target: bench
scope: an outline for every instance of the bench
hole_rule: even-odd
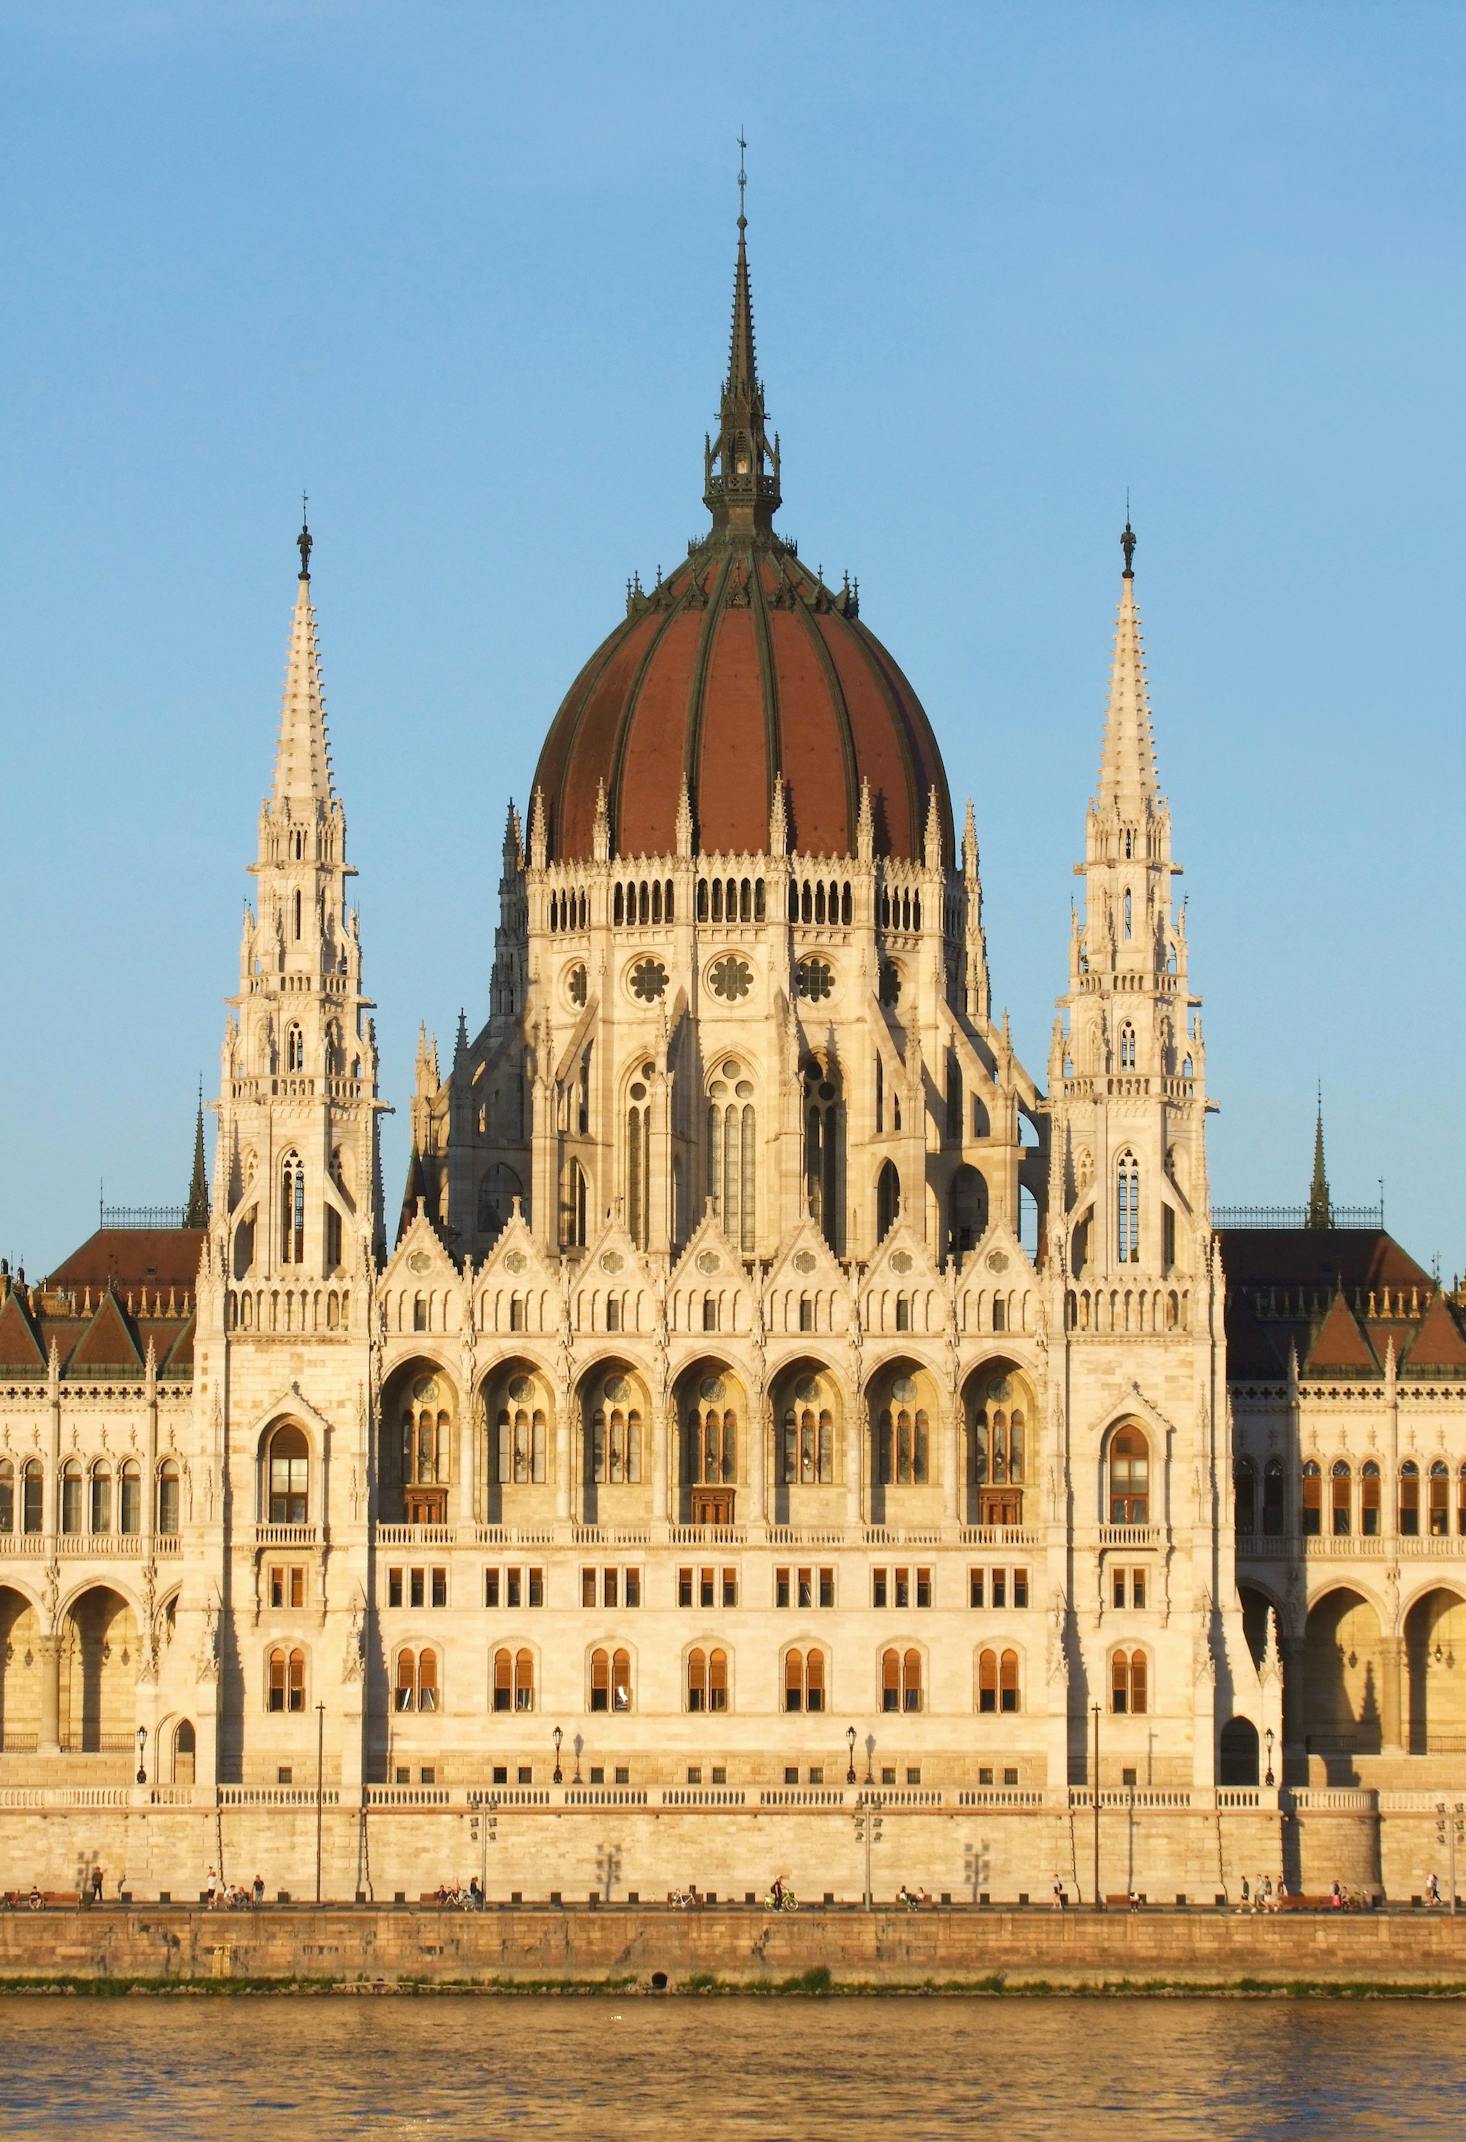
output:
[[[79,1892],[38,1891],[38,1904],[32,1905],[32,1892],[23,1890],[4,1892],[3,1901],[6,1908],[17,1910],[31,1908],[77,1908],[82,1900]]]

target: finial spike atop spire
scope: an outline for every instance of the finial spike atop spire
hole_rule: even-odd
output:
[[[740,131],[738,235],[728,373],[722,393],[718,436],[705,444],[705,499],[718,530],[742,534],[768,530],[780,503],[778,443],[771,444],[766,430],[763,394],[757,374],[752,305],[746,242],[746,140]]]
[[[1137,539],[1130,522],[1130,494],[1127,486],[1126,497],[1126,522],[1120,539],[1124,560],[1124,570],[1123,577],[1129,580],[1134,579],[1133,560]]]
[[[300,533],[296,539],[301,558],[300,579],[309,580],[309,561],[313,546],[313,541],[308,524],[308,495],[303,489],[302,496],[302,525]]]
[[[303,805],[334,801],[322,681],[308,566],[313,540],[304,526],[298,541],[302,561],[292,622],[275,769],[274,798],[277,806],[286,799]]]
[[[183,1223],[186,1228],[206,1228],[209,1223],[209,1205],[205,1151],[203,1084],[201,1073],[199,1080],[192,1174]]]
[[[1139,616],[1134,593],[1133,555],[1136,539],[1128,519],[1121,540],[1126,562],[1116,629],[1097,800],[1101,806],[1128,814],[1158,808],[1160,803]]]
[[[1318,1084],[1313,1168],[1307,1212],[1307,1224],[1309,1228],[1330,1229],[1333,1225],[1330,1189],[1326,1172],[1321,1083],[1321,1079]]]

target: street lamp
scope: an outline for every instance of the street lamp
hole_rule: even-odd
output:
[[[553,1773],[553,1782],[557,1787],[563,1783],[563,1772],[560,1760],[560,1753],[562,1738],[562,1729],[557,1725],[553,1732],[553,1738],[555,1753],[555,1759]]]
[[[1265,1737],[1267,1749],[1267,1761],[1264,1782],[1266,1787],[1270,1789],[1275,1786],[1275,1776],[1273,1764],[1274,1729],[1270,1727],[1266,1729]]]
[[[846,1782],[848,1786],[856,1786],[857,1778],[854,1760],[854,1755],[856,1740],[856,1729],[852,1726],[847,1729],[848,1761]]]
[[[324,1701],[320,1700],[316,1706],[318,1722],[317,1745],[316,1781],[315,1890],[315,1900],[318,1905],[321,1901],[322,1891],[323,1820],[323,1779]]]
[[[1099,1883],[1100,1817],[1099,1757],[1100,1706],[1097,1700],[1091,1707],[1094,1724],[1094,1751],[1092,1771],[1093,1845],[1092,1858],[1093,1909],[1099,1912],[1102,1908]]]
[[[145,1745],[147,1737],[147,1726],[140,1725],[137,1729],[138,1765],[136,1776],[136,1785],[143,1786],[147,1781],[145,1763]]]

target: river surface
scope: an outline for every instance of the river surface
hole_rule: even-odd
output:
[[[555,2137],[770,2142],[777,2138],[942,2138],[986,2133],[1005,2142],[1207,2137],[1209,2142],[1461,2136],[1466,2129],[1466,2011],[1457,2003],[1022,1998],[368,1997],[280,1996],[243,1997],[0,1997],[0,2133],[5,2141],[110,2142],[297,2142],[439,2142],[439,2138]]]

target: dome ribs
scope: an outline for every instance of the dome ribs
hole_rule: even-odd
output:
[[[732,562],[725,580],[725,597],[717,615],[703,686],[692,791],[701,847],[708,849],[714,831],[719,849],[760,853],[766,845],[773,772],[768,762],[767,701],[756,622],[744,580],[742,601],[730,601],[740,561]],[[716,707],[717,719],[706,718],[708,703]]]
[[[675,851],[677,812],[684,772],[683,742],[687,710],[707,616],[683,603],[670,613],[638,678],[633,716],[624,725],[624,740],[617,760],[613,796],[613,823],[618,853],[670,854]]]
[[[774,782],[781,770],[780,696],[776,664],[774,660],[765,582],[765,566],[773,562],[756,553],[749,562],[748,583],[761,681],[764,725],[765,781],[766,792],[763,804],[763,837],[766,845],[773,800]]]
[[[860,775],[869,780],[875,814],[875,851],[911,860],[921,855],[925,798],[918,793],[918,777],[911,763],[905,724],[894,721],[887,678],[869,661],[867,637],[833,611],[814,618],[816,629],[829,652],[841,684]]]
[[[792,662],[787,700],[799,709],[796,717],[781,725],[779,768],[785,777],[793,847],[805,854],[853,855],[859,802],[859,772],[849,717],[838,675],[806,599],[798,591],[798,576],[789,576],[796,590],[792,610],[775,612],[770,621],[775,641]],[[831,779],[831,759],[838,760],[840,780]]]
[[[660,853],[658,843],[649,837],[654,826],[665,825],[665,839],[659,847],[669,852],[675,844],[675,824],[681,773],[680,764],[674,763],[667,777],[661,762],[666,755],[653,752],[641,769],[643,777],[649,777],[648,787],[626,785],[625,770],[638,730],[648,726],[639,721],[644,686],[655,665],[659,667],[664,643],[677,617],[687,614],[675,606],[654,613],[659,621],[646,646],[627,696],[624,710],[615,735],[606,783],[613,854],[635,852]],[[635,829],[623,823],[623,797],[629,794],[636,796]]]
[[[943,865],[954,868],[956,850],[950,794],[941,754],[926,714],[903,671],[881,642],[857,620],[853,626],[884,683],[893,719],[905,737],[908,758],[917,771],[918,789],[913,827],[913,860],[922,856],[929,795],[933,787],[937,792],[942,827]]]

